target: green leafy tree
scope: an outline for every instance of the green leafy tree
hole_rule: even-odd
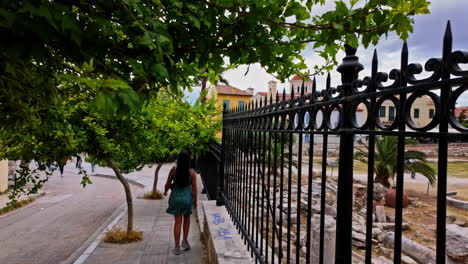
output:
[[[25,116],[25,121],[15,125],[7,124],[0,126],[0,159],[19,160],[20,164],[19,168],[16,172],[13,188],[11,189],[10,200],[14,203],[21,194],[35,194],[45,184],[52,173],[45,170],[45,168],[35,169],[30,169],[29,165],[33,160],[44,164],[50,164],[53,162],[63,162],[66,157],[70,157],[80,152],[80,145],[83,144],[82,131],[75,129],[73,124],[69,120],[70,115],[74,110],[73,105],[68,109],[64,106],[67,104],[65,100],[60,100],[53,108],[40,104],[34,104],[34,101],[27,107],[32,114]],[[84,171],[79,171],[83,176],[82,184],[85,185],[90,181]],[[28,188],[28,183],[33,183],[32,187]]]
[[[145,148],[147,130],[152,129],[150,116],[140,106],[138,97],[128,100],[133,97],[118,97],[122,92],[133,91],[123,82],[106,79],[81,78],[74,75],[64,75],[57,94],[60,99],[53,107],[45,107],[39,103],[34,110],[43,113],[36,115],[28,116],[28,122],[17,123],[14,130],[2,127],[3,132],[0,138],[0,144],[4,146],[1,154],[6,158],[27,161],[33,160],[48,162],[63,160],[67,156],[73,156],[79,153],[86,153],[98,164],[110,167],[114,170],[116,176],[123,184],[126,195],[128,210],[128,220],[127,231],[133,231],[133,208],[131,192],[127,180],[123,177],[123,173],[139,169],[144,165],[144,158],[139,155],[140,151]],[[100,97],[99,91],[107,91],[111,92],[117,90],[121,93],[111,94],[117,97],[110,100],[121,101],[129,110],[122,108],[106,107],[107,100],[105,96]],[[30,180],[38,189],[43,184],[35,177]],[[92,62],[87,70],[81,70],[83,75],[92,74]],[[85,174],[82,181],[83,186],[92,182]],[[27,180],[20,182],[26,184]]]
[[[394,136],[377,136],[375,142],[375,151],[374,164],[375,182],[383,185],[388,188],[391,186],[389,180],[395,177],[397,169],[397,154],[398,138]],[[422,152],[413,150],[405,151],[404,162],[404,169],[415,173],[419,173],[428,179],[428,180],[431,185],[435,183],[436,179],[436,173],[434,169],[427,164],[427,155]],[[367,164],[368,162],[368,146],[360,142],[365,148],[363,149],[357,147],[354,155],[354,159]],[[408,145],[412,143],[412,141],[407,140]]]
[[[215,114],[214,102],[210,101],[202,105],[198,100],[193,106],[182,100],[181,94],[172,95],[162,90],[157,95],[151,94],[146,104],[140,103],[140,97],[132,97],[131,90],[124,82],[106,79],[98,79],[65,74],[59,90],[60,102],[53,107],[44,107],[39,103],[37,111],[45,111],[46,115],[31,116],[29,122],[16,124],[14,133],[1,133],[0,143],[3,147],[2,157],[28,161],[33,160],[47,162],[60,161],[67,156],[73,156],[79,153],[87,153],[92,161],[100,165],[112,168],[116,176],[123,185],[126,196],[128,212],[127,232],[133,231],[133,205],[130,187],[123,174],[139,170],[146,164],[165,159],[183,149],[190,149],[196,153],[202,151],[219,127],[219,119],[213,118]],[[35,172],[24,171],[29,177],[20,177],[18,182],[24,187],[29,181],[34,184],[33,190],[40,188],[48,178],[39,181]],[[89,62],[80,69],[84,76],[93,74],[93,63]],[[85,174],[82,182],[84,186],[92,182]],[[109,101],[120,101],[123,107],[117,107]],[[102,91],[109,93],[109,96],[101,96]],[[0,127],[2,131],[10,131],[4,127]],[[129,96],[121,95],[130,92]]]
[[[72,131],[76,132],[79,136],[76,153],[87,153],[93,161],[100,165],[112,168],[117,178],[123,185],[126,197],[128,218],[127,223],[127,232],[133,232],[133,204],[130,186],[123,174],[139,170],[145,165],[146,159],[142,154],[146,148],[151,142],[147,135],[154,129],[150,113],[140,102],[140,98],[132,94],[133,90],[125,82],[102,78],[78,77],[74,75],[67,75],[62,77],[67,81],[62,83],[60,91],[63,96],[64,108],[67,114],[62,123],[70,124]],[[94,75],[92,62],[81,70],[83,76]],[[118,102],[122,106],[117,108],[110,101]],[[55,120],[57,127],[61,123]],[[102,96],[103,91],[109,95]]]
[[[172,160],[181,150],[189,150],[194,155],[200,154],[208,145],[209,141],[213,139],[215,132],[219,130],[221,124],[215,104],[214,100],[208,100],[202,104],[201,101],[202,96],[193,104],[174,97],[167,93],[160,91],[156,98],[150,102],[148,108],[151,113],[155,127],[149,136],[154,143],[147,147],[145,151],[148,158],[147,163],[157,163],[154,175],[153,189],[152,192],[156,194],[159,172],[163,163]]]

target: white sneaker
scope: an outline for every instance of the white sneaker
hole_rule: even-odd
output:
[[[189,241],[182,241],[181,246],[183,249],[184,250],[186,251],[190,249],[191,247],[189,243],[187,242]]]

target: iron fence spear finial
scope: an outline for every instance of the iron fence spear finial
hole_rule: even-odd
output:
[[[341,73],[341,77],[343,86],[343,90],[344,96],[352,95],[352,85],[353,81],[358,79],[358,73],[364,69],[363,65],[360,63],[358,57],[354,54],[356,54],[357,49],[345,43],[345,51],[346,55],[343,59],[343,62],[338,66],[337,71]]]

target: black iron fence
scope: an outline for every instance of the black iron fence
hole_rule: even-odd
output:
[[[424,71],[420,64],[408,62],[407,44],[403,45],[400,68],[392,70],[389,74],[378,71],[378,57],[375,51],[372,61],[371,76],[361,79],[357,76],[363,68],[355,54],[356,50],[349,46],[345,46],[346,56],[337,70],[341,75],[342,85],[331,87],[329,74],[324,89],[319,91],[314,78],[311,93],[305,93],[306,88],[303,82],[300,96],[287,99],[285,92],[269,99],[249,104],[243,109],[236,109],[223,112],[223,156],[218,152],[213,171],[222,165],[218,199],[225,204],[252,254],[259,263],[351,263],[353,256],[353,223],[359,220],[355,212],[353,181],[353,163],[357,138],[366,142],[367,175],[366,196],[373,197],[374,187],[375,151],[376,139],[388,136],[396,137],[396,199],[393,255],[394,263],[401,263],[402,249],[403,199],[406,138],[430,138],[438,141],[436,256],[436,263],[446,263],[446,206],[448,141],[454,139],[466,141],[468,137],[468,129],[459,122],[455,115],[456,104],[462,94],[468,90],[468,71],[461,69],[458,64],[468,62],[468,52],[452,51],[452,38],[449,23],[443,41],[443,57],[427,60],[424,69],[432,75],[421,80],[416,76]],[[368,198],[362,207],[363,217],[365,263],[370,263],[373,256],[373,198]],[[418,125],[413,114],[412,105],[422,97],[430,99],[433,109],[426,124]],[[332,180],[326,165],[332,163],[327,146],[331,136],[339,140],[336,162],[338,166],[336,185]],[[322,150],[319,161],[314,160],[314,147]],[[385,86],[389,78],[393,83]]]
[[[204,187],[204,192],[206,193],[209,200],[216,200],[218,196],[219,176],[221,176],[222,166],[222,146],[218,143],[213,140],[210,144],[209,149],[198,158],[198,167]]]

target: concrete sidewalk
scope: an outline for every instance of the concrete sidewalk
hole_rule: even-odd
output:
[[[180,255],[176,256],[171,252],[174,247],[173,228],[174,221],[173,216],[165,213],[167,206],[167,197],[162,200],[154,200],[134,199],[134,229],[143,232],[143,241],[135,243],[119,245],[100,242],[92,253],[89,254],[84,262],[89,264],[94,263],[133,264],[162,263],[189,263],[193,264],[202,263],[203,250],[201,246],[199,226],[196,221],[195,210],[193,210],[189,235],[189,241],[192,247],[189,251],[185,251]],[[144,184],[146,190],[151,190],[155,166],[151,168],[146,167],[141,171],[126,175],[127,178]],[[169,172],[173,164],[165,164],[160,171],[160,176],[158,184],[158,189],[162,191]],[[98,168],[95,174],[113,175],[112,170],[105,168]],[[127,220],[126,213],[118,222],[116,226],[125,228]],[[198,186],[199,193],[203,186]]]

